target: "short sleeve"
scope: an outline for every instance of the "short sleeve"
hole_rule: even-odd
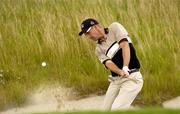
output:
[[[95,50],[96,55],[101,63],[105,64],[106,61],[111,59],[104,54],[106,53],[102,53],[104,52],[98,47],[96,47],[96,52]]]
[[[119,23],[117,22],[113,22],[115,23],[112,23],[110,27],[115,35],[115,38],[118,43],[122,41],[123,40],[124,42],[124,40],[128,41],[128,33],[126,29]]]

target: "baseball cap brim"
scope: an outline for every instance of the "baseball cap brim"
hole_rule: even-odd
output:
[[[79,36],[82,36],[83,33],[86,33],[90,31],[92,27],[89,27],[87,30],[79,32]]]
[[[79,31],[79,36],[82,36],[84,32],[82,30],[80,33]]]

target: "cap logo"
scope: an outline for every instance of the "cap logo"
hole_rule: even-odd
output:
[[[89,23],[92,25],[96,24],[92,21]]]

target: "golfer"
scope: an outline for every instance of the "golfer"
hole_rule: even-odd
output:
[[[80,36],[84,34],[84,35],[97,43],[95,52],[97,56],[101,63],[105,65],[105,67],[111,71],[111,75],[109,75],[108,79],[110,82],[104,101],[103,108],[106,110],[114,110],[125,109],[129,108],[135,98],[141,90],[143,85],[143,80],[142,76],[140,72],[140,63],[136,55],[135,49],[131,40],[131,39],[126,30],[121,24],[117,22],[113,22],[108,28],[103,28],[95,19],[89,18],[85,20],[84,20],[81,25],[81,31],[79,34]]]

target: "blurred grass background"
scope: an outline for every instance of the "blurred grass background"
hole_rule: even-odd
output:
[[[145,81],[143,89],[135,101],[136,104],[147,105],[161,104],[163,101],[171,98],[180,95],[180,58],[180,28],[180,0],[85,0],[5,0],[1,0],[0,5],[0,109],[6,108],[10,106],[16,106],[24,103],[28,94],[39,85],[43,83],[51,84],[55,83],[59,83],[68,87],[73,87],[83,95],[94,93],[101,94],[105,93],[108,86],[107,77],[108,73],[97,59],[94,53],[95,43],[85,38],[81,38],[77,35],[80,30],[80,24],[83,19],[90,17],[97,19],[104,27],[106,27],[115,21],[120,22],[128,31],[137,51],[137,54],[141,62],[141,70]],[[43,61],[47,62],[47,66],[42,68],[41,64]]]

